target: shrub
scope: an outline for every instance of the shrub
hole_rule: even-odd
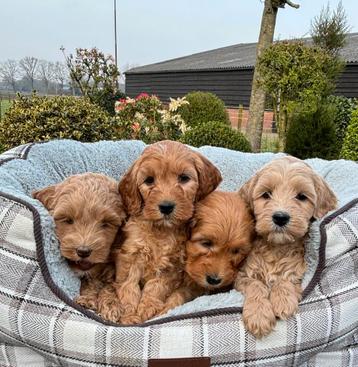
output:
[[[78,98],[70,96],[44,97],[34,95],[31,97],[19,96],[19,98],[12,103],[5,116],[0,123],[0,144],[5,149],[9,149],[18,145],[35,141],[44,141],[59,138],[59,139],[66,138],[87,142],[113,138],[114,128],[109,116],[103,109],[84,98]]]
[[[62,48],[66,61],[72,83],[81,91],[82,95],[89,98],[91,102],[95,103],[106,110],[109,114],[114,115],[114,111],[113,107],[116,100],[117,100],[126,96],[117,89],[117,84],[120,73],[111,55],[107,55],[107,56],[96,48],[88,49],[77,48],[75,55],[71,54],[66,56],[64,48]]]
[[[337,143],[337,148],[339,152],[341,150],[346,131],[347,128],[351,119],[352,112],[358,107],[356,99],[349,98],[342,96],[330,96],[328,101],[334,104],[337,110],[335,120],[334,119],[336,129]]]
[[[334,122],[336,110],[334,105],[323,101],[315,111],[303,111],[299,108],[295,109],[292,115],[292,119],[290,125],[287,135],[286,148],[285,152],[302,159],[317,157],[327,159],[335,159],[338,155],[336,134]]]
[[[179,112],[186,123],[191,127],[197,126],[198,124],[211,121],[221,121],[225,123],[229,124],[229,118],[223,101],[215,95],[211,93],[207,92],[192,92],[188,93],[185,97],[189,104],[184,106],[180,107]]]
[[[357,109],[352,113],[352,117],[347,129],[342,148],[340,155],[341,158],[348,159],[355,161],[358,161],[358,109]]]
[[[212,121],[208,122],[205,122],[189,130],[181,137],[180,141],[186,144],[198,147],[205,145],[215,146],[246,152],[250,152],[251,150],[250,144],[243,134],[227,125],[221,121]]]
[[[187,103],[185,98],[172,99],[168,108],[165,108],[159,99],[155,95],[150,96],[146,93],[142,93],[134,99],[130,98],[122,99],[116,102],[115,107],[116,113],[117,135],[126,139],[140,139],[147,143],[152,143],[165,139],[178,140],[182,134],[186,129],[186,124],[177,111],[179,107]]]
[[[119,91],[118,92],[106,91],[102,91],[98,92],[94,92],[92,96],[91,97],[91,102],[92,102],[98,105],[108,112],[110,115],[114,116],[115,114],[114,106],[116,101],[126,98],[125,94]]]

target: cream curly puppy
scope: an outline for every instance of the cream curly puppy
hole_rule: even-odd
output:
[[[307,237],[311,221],[321,218],[330,211],[336,208],[337,200],[335,195],[324,180],[311,169],[305,162],[293,157],[284,157],[273,161],[265,166],[240,189],[239,193],[249,206],[254,214],[256,221],[255,229],[258,237],[236,280],[235,287],[245,295],[243,310],[243,320],[246,327],[252,334],[259,338],[270,333],[276,324],[276,318],[287,319],[297,312],[302,290],[301,283],[306,267],[304,257],[304,242]]]

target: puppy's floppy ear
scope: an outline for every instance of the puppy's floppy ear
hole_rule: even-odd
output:
[[[257,183],[259,177],[259,173],[257,173],[252,177],[242,186],[241,187],[238,192],[239,195],[244,201],[248,207],[252,212],[254,211],[253,200],[253,191]]]
[[[198,201],[206,197],[210,193],[215,190],[222,180],[221,174],[217,167],[213,164],[204,156],[197,152],[193,152],[195,156],[195,161],[194,159],[196,169],[198,174],[199,182],[199,187],[197,192],[196,199]]]
[[[43,189],[32,192],[32,197],[38,200],[50,211],[54,209],[56,197],[56,189],[58,185],[53,185],[47,187]]]
[[[119,183],[119,190],[126,210],[129,215],[139,215],[141,211],[142,203],[142,198],[139,191],[137,184],[137,179],[136,179],[138,168],[137,170],[138,164],[136,161],[129,170],[125,174],[122,178]]]
[[[334,193],[323,178],[318,175],[319,174],[313,173],[313,180],[317,197],[316,205],[314,213],[314,218],[321,218],[330,211],[336,208],[337,204],[337,199]]]

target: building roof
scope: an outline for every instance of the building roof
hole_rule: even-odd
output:
[[[126,74],[149,73],[173,72],[192,71],[209,70],[253,68],[256,60],[256,43],[243,43],[234,45],[207,51],[194,54],[161,62],[134,68],[127,71]],[[347,37],[347,45],[341,50],[341,55],[347,63],[353,63],[358,62],[358,33],[350,33]],[[311,40],[306,38],[307,43]]]

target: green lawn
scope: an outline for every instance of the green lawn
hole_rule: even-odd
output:
[[[1,105],[0,112],[1,110],[1,114],[0,118],[2,118],[4,115],[7,109],[10,107],[11,101],[6,99],[1,99],[3,100],[0,100]]]

